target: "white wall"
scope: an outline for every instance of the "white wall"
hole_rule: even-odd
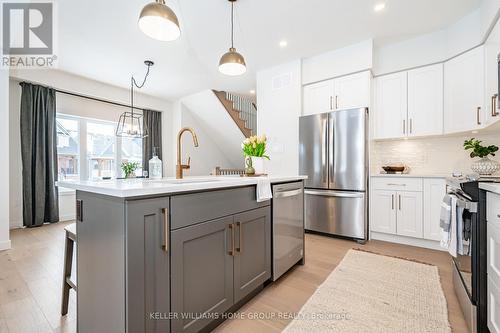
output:
[[[0,251],[11,248],[9,232],[9,180],[11,176],[9,173],[9,164],[4,161],[0,165]],[[0,156],[9,156],[9,80],[8,78],[9,74],[8,70],[0,69]]]
[[[267,164],[267,169],[270,174],[298,174],[298,163],[299,159],[298,152],[299,136],[298,127],[302,106],[302,92],[301,61],[298,60],[257,72],[257,91],[258,117],[257,130],[259,135],[266,134],[268,137],[268,153],[271,159]],[[283,82],[287,82],[286,86],[277,87],[276,80]],[[287,77],[290,79],[282,80],[283,77]]]
[[[194,147],[192,138],[189,132],[184,133],[182,139],[182,163],[186,165],[189,155],[191,158],[191,169],[183,171],[185,176],[208,176],[217,165],[223,168],[238,168],[243,169],[244,165],[244,159],[241,155],[241,162],[238,166],[227,157],[226,152],[221,149],[212,139],[210,134],[187,107],[182,104],[181,127],[192,127],[198,138],[199,147]],[[234,144],[240,145],[239,142]]]
[[[10,187],[9,203],[10,211],[10,228],[22,227],[22,179],[21,174],[22,170],[20,146],[20,105],[21,89],[18,82],[24,80],[49,86],[59,89],[122,103],[129,104],[130,94],[129,90],[117,87],[56,70],[15,70],[10,72],[9,110],[10,114],[8,135],[11,143],[11,148],[9,156],[9,164],[11,171],[11,175],[9,179]],[[104,120],[117,121],[124,108],[99,102],[62,94],[57,94],[57,111],[61,113]],[[167,177],[174,175],[173,170],[166,165],[173,164],[171,159],[173,147],[173,141],[171,141],[172,121],[172,103],[168,101],[138,93],[135,96],[137,106],[162,111],[163,153],[165,165],[164,173]],[[69,217],[68,208],[65,204],[72,201],[62,197],[61,218]]]
[[[483,37],[480,30],[481,24],[480,10],[478,9],[464,17],[449,27],[445,29],[381,47],[375,47],[374,52],[374,62],[373,71],[375,75],[379,75],[443,61],[480,44]]]
[[[373,50],[373,40],[371,39],[343,48],[324,53],[313,57],[302,59],[302,84],[306,84],[340,76],[347,74],[365,70],[372,68],[373,58],[372,52]]]

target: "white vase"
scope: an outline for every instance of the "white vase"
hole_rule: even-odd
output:
[[[252,156],[250,157],[252,162],[251,165],[255,171],[255,175],[267,174],[266,173],[266,162],[264,158],[262,157],[258,157]],[[245,168],[249,167],[248,166],[246,162],[245,164]]]
[[[479,160],[473,163],[471,166],[472,171],[480,175],[491,175],[495,173],[500,170],[500,163],[497,162],[488,158],[489,157],[484,157]]]

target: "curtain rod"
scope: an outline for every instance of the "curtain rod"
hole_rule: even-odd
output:
[[[82,98],[99,102],[113,105],[130,109],[131,107],[132,106],[121,103],[96,97],[81,94],[68,91],[62,90],[48,86],[52,89],[57,93],[64,94],[76,97]],[[144,108],[134,107],[134,109],[139,110],[149,110],[157,112],[161,112],[163,111],[156,110],[149,108]],[[19,82],[21,83],[24,82],[43,86],[43,84],[39,84],[39,83],[23,80]]]

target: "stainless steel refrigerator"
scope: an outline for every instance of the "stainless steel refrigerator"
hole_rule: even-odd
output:
[[[300,159],[299,164],[300,174],[307,175],[305,195],[305,225],[308,230],[351,238],[363,241],[367,239],[367,214],[368,152],[368,109],[363,107],[358,109],[341,110],[328,113],[300,117],[299,128],[300,143],[299,148]]]

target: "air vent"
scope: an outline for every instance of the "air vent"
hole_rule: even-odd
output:
[[[277,90],[285,88],[289,86],[290,86],[292,79],[292,74],[290,73],[286,73],[284,74],[283,74],[273,77],[272,82],[272,88],[273,90]]]

